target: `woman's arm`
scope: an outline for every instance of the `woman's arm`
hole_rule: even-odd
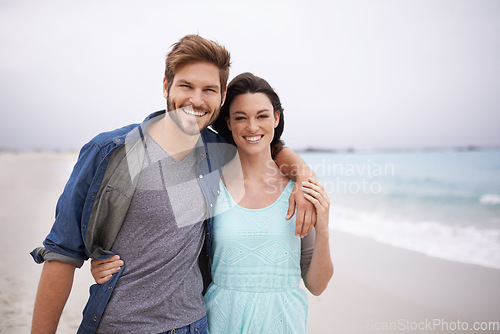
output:
[[[124,263],[117,254],[107,259],[101,260],[92,259],[91,264],[91,273],[94,279],[97,284],[103,284],[107,282],[111,279],[113,274],[119,272]]]
[[[282,146],[274,156],[274,159],[280,170],[296,182],[295,186],[289,199],[289,206],[286,219],[289,219],[293,217],[295,210],[297,207],[296,220],[296,224],[295,235],[302,237],[306,236],[312,229],[316,222],[316,211],[314,205],[304,197],[304,194],[301,188],[301,183],[315,177],[314,173],[307,165],[301,157],[290,149]]]
[[[318,296],[325,290],[333,274],[333,265],[331,260],[329,242],[329,213],[330,201],[322,185],[314,179],[310,179],[309,182],[303,182],[302,187],[305,198],[313,204],[316,209],[317,217],[315,228],[316,235],[314,243],[314,249],[311,261],[308,269],[303,278],[306,287],[313,295]]]

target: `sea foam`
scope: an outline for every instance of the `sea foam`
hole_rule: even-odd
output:
[[[485,194],[480,197],[479,202],[483,205],[500,205],[500,195],[494,194]]]
[[[500,231],[491,229],[480,229],[469,226],[454,226],[434,221],[423,221],[417,222],[408,220],[406,221],[397,219],[378,212],[365,212],[337,206],[331,211],[332,219],[331,228],[358,236],[367,237],[388,245],[410,250],[438,258],[466,263],[481,265],[487,267],[500,269]]]

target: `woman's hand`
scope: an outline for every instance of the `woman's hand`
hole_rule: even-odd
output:
[[[107,259],[102,260],[92,259],[91,264],[91,273],[94,279],[97,284],[103,284],[107,282],[111,279],[113,274],[119,272],[124,263],[120,258],[119,255],[115,255]]]
[[[302,186],[301,186],[299,181],[297,181],[293,188],[292,193],[289,198],[289,207],[286,219],[290,219],[293,215],[296,208],[296,224],[295,235],[300,237],[304,237],[310,233],[316,223],[316,211],[313,204],[305,198]]]
[[[329,220],[330,200],[325,190],[323,185],[316,180],[310,177],[309,182],[302,182],[302,190],[304,193],[304,197],[311,202],[314,206],[316,210],[317,219],[315,225],[316,233],[324,233],[329,234],[329,230],[328,226]]]
[[[316,207],[317,219],[315,227],[316,233],[314,249],[310,265],[304,277],[304,284],[313,295],[318,296],[325,290],[333,274],[333,265],[331,260],[329,242],[330,231],[328,226],[329,218],[330,201],[325,191],[324,186],[320,184],[317,180],[311,178],[308,182],[303,182],[302,187],[305,198],[311,202]]]

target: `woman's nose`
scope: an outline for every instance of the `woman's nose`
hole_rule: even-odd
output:
[[[250,119],[248,126],[248,130],[251,132],[256,132],[259,128],[259,127],[256,122],[257,121],[251,120]]]

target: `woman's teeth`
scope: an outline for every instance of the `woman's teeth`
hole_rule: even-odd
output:
[[[254,136],[250,137],[244,137],[247,141],[254,142],[260,141],[259,140],[263,137],[261,136]]]

